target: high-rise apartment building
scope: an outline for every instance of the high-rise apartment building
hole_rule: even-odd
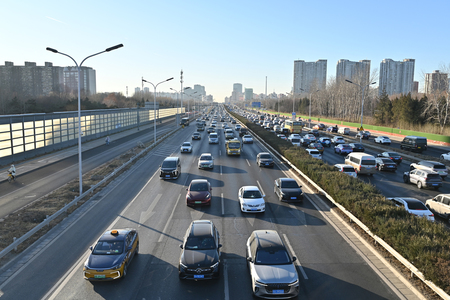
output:
[[[195,85],[194,86],[193,91],[197,93],[195,94],[201,97],[199,98],[202,98],[206,96],[206,94],[205,87],[201,85],[197,85],[199,84]]]
[[[385,91],[388,95],[401,94],[407,94],[413,91],[414,71],[415,63],[415,59],[405,59],[402,61],[394,61],[391,59],[385,59],[380,63],[379,86],[379,95],[382,95]]]
[[[434,93],[447,92],[449,87],[448,74],[446,73],[440,73],[439,70],[436,70],[432,73],[426,73],[425,76],[425,94],[430,94]]]
[[[46,61],[44,66],[37,66],[35,62],[25,62],[25,66],[15,66],[13,62],[6,61],[4,66],[0,66],[0,79],[1,95],[8,97],[12,95],[27,98],[39,97],[48,95],[52,93],[69,92],[78,93],[78,73],[76,67],[57,67]],[[88,67],[81,67],[81,91],[89,95],[96,93],[96,79],[95,70]]]
[[[234,83],[233,85],[233,89],[231,97],[231,101],[238,101],[240,100],[242,96],[243,86],[241,83]]]
[[[325,89],[326,85],[327,69],[327,60],[321,59],[316,62],[306,62],[303,60],[298,60],[294,61],[294,94],[308,93],[312,91]]]
[[[359,62],[351,61],[344,59],[340,59],[337,64],[336,71],[336,80],[343,80],[347,79],[355,82],[356,83],[364,84],[368,84],[370,79],[370,68],[371,60],[360,60]]]
[[[253,88],[245,88],[245,93],[244,91],[245,96],[245,100],[248,101],[253,99]]]

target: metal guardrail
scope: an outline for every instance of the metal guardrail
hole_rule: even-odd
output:
[[[0,258],[2,258],[13,250],[16,250],[19,245],[32,236],[41,229],[45,226],[49,225],[51,221],[52,221],[64,213],[71,207],[75,205],[85,197],[93,192],[97,188],[101,185],[108,181],[110,178],[114,176],[124,168],[139,157],[158,144],[170,135],[174,133],[177,129],[169,132],[162,136],[154,143],[153,143],[134,156],[128,161],[116,169],[95,185],[81,195],[77,197],[58,211],[52,215],[47,217],[46,219],[25,234],[18,238],[14,240],[15,241],[0,252]]]
[[[278,152],[261,138],[257,135],[241,122],[239,121],[241,125],[247,128],[252,134],[254,138],[256,137],[264,146],[268,148],[279,157],[284,160],[287,164],[299,174],[311,185],[331,202],[347,216],[351,221],[355,223],[395,258],[407,268],[417,277],[439,296],[446,300],[450,300],[450,296],[443,290],[430,281],[425,279],[425,277],[416,267],[382,239],[371,232],[369,228],[344,207],[338,203],[324,190],[308,177],[300,170],[282,155]]]

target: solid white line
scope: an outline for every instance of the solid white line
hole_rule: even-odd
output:
[[[305,280],[309,279],[308,278],[301,264],[299,259],[295,253],[286,235],[287,234],[283,234],[283,236],[289,249],[293,256],[297,257],[296,264],[298,265],[301,272]]]
[[[226,259],[224,259],[223,266],[224,271],[223,269],[224,275],[223,273],[224,281],[224,298],[225,300],[229,300],[229,292],[228,275],[227,268]]]
[[[263,192],[265,191],[263,190],[261,185],[257,179],[257,185],[259,186],[260,190],[264,196],[265,195],[267,195]]]
[[[61,278],[47,293],[42,299],[47,299],[51,300],[55,298],[73,276],[75,272],[77,272],[79,268],[87,258],[90,251],[89,248],[81,257],[72,267],[71,269],[64,274]],[[109,230],[114,227],[117,222],[121,219],[124,214],[139,196],[146,187],[151,181],[157,173],[159,171],[156,171],[144,186],[133,199],[122,211],[119,215],[110,225],[105,231]],[[64,230],[60,235],[68,230],[78,222],[74,222]],[[47,245],[42,251],[43,251],[57,240],[56,237],[52,242]],[[108,194],[113,193],[111,192],[115,189],[111,189],[103,198],[104,200]],[[95,205],[87,210],[83,215],[87,214]],[[11,278],[3,284],[6,285]],[[31,259],[27,264],[31,263],[32,261]],[[34,260],[38,255],[37,255],[32,259]],[[125,178],[121,181],[125,180]],[[99,203],[100,201],[96,202]]]
[[[166,235],[167,228],[169,224],[170,223],[174,213],[175,209],[176,208],[178,203],[181,196],[181,194],[180,193],[175,204],[173,207],[171,214],[168,219],[162,232],[159,239],[158,238],[158,242],[162,242],[163,237]]]
[[[250,166],[251,166],[247,158],[246,160],[247,164]]]
[[[221,193],[221,203],[222,211],[222,215],[224,215],[224,204],[223,193]]]
[[[222,175],[222,165],[220,165],[220,175]]]

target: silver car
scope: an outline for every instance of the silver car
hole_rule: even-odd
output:
[[[257,230],[252,232],[246,244],[246,258],[251,278],[253,295],[268,299],[285,299],[297,297],[299,292],[299,280],[297,271],[294,262],[297,257],[292,257],[277,232],[273,230]]]
[[[181,153],[192,153],[192,144],[189,142],[184,142],[181,146],[181,150],[180,148]]]
[[[211,153],[202,153],[200,157],[199,156],[198,167],[199,169],[203,169],[207,168],[212,169],[214,168],[214,159]]]
[[[219,142],[218,134],[216,133],[210,133],[209,136],[209,144],[218,144]]]

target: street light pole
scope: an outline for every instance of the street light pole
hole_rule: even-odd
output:
[[[179,92],[176,90],[172,88],[169,88],[172,90],[176,92],[177,96],[176,102],[177,112],[175,120],[176,124],[176,128],[178,128],[178,124],[177,120],[178,121],[177,119],[179,115],[178,114],[178,98]]]
[[[143,79],[142,77],[142,81],[144,82],[149,83],[154,87],[154,108],[153,106],[154,112],[154,143],[156,143],[156,89],[159,84],[169,81],[173,79],[173,77],[170,78],[165,80],[155,85],[152,83]]]
[[[75,64],[77,68],[78,74],[78,150],[79,172],[79,191],[80,197],[83,193],[82,182],[82,163],[81,138],[82,134],[81,127],[81,100],[80,96],[81,86],[80,80],[81,72],[81,67],[84,62],[89,58],[103,53],[112,51],[117,49],[123,47],[123,44],[119,44],[108,48],[103,51],[96,53],[86,57],[82,61],[79,66],[77,63],[72,57],[67,54],[58,51],[58,50],[48,47],[45,49],[48,51],[66,56],[70,58]]]
[[[345,81],[358,86],[362,89],[362,93],[361,108],[361,125],[359,131],[363,130],[363,112],[364,98],[365,88],[371,85],[376,84],[376,82],[373,82],[366,85],[364,87],[359,84],[353,82],[349,80],[345,79]],[[360,134],[360,143],[362,143],[362,134]]]
[[[311,128],[311,107],[312,97],[312,93],[310,93],[309,104],[309,128]],[[315,91],[317,92],[320,90]]]

